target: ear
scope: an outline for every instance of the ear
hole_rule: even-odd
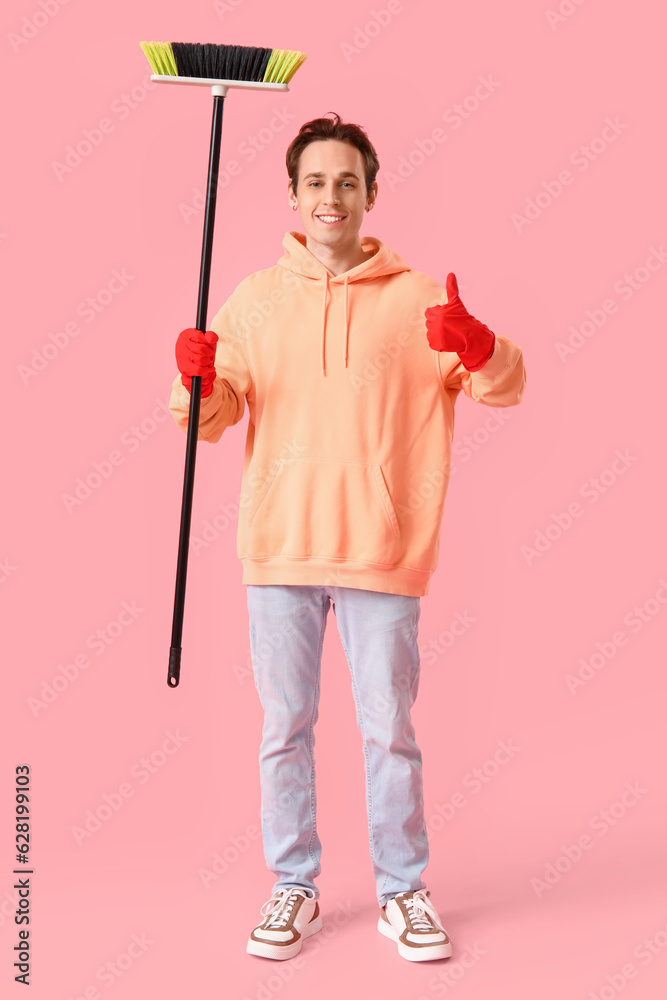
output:
[[[366,210],[369,211],[374,206],[377,195],[378,187],[377,181],[374,181],[369,190],[366,203]]]
[[[297,207],[297,202],[296,197],[291,180],[288,183],[288,199],[290,208],[294,208]]]

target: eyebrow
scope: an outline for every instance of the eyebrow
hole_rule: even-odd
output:
[[[360,178],[356,173],[347,171],[338,174],[337,176],[340,178],[352,177],[358,179]],[[312,172],[304,176],[304,180],[312,177],[315,178],[320,178],[325,176],[324,172]]]

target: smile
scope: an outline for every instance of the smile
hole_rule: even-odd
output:
[[[345,216],[327,215],[318,215],[317,218],[324,223],[329,225],[338,223],[342,221],[346,218]]]

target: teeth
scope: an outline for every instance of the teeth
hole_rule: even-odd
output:
[[[322,215],[317,217],[323,221],[328,222],[336,222],[345,217],[340,216],[327,216]]]

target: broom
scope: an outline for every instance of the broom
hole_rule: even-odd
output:
[[[305,60],[307,55],[296,51],[230,45],[166,42],[140,42],[141,47],[153,71],[152,80],[156,82],[211,86],[213,98],[213,111],[196,325],[198,331],[205,332],[207,312],[224,98],[230,88],[287,91],[289,81]],[[180,678],[182,632],[196,454],[201,396],[201,376],[192,376],[174,606],[168,675],[168,686],[176,687]]]

